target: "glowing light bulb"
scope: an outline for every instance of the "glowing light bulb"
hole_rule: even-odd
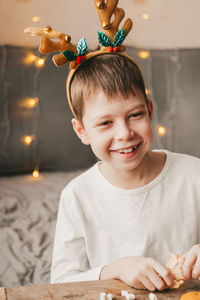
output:
[[[24,58],[24,62],[27,64],[30,64],[34,62],[36,60],[36,56],[34,54],[30,53],[29,53],[25,59]]]
[[[23,140],[26,145],[30,145],[32,141],[33,140],[31,136],[25,136],[23,139]]]
[[[149,57],[150,55],[149,51],[140,51],[138,54],[140,58],[145,59]]]
[[[32,136],[24,136],[22,139],[25,145],[29,146],[35,138],[35,135],[30,135]]]
[[[38,178],[39,176],[39,171],[40,170],[36,169],[32,172],[32,176],[35,178]]]
[[[36,97],[34,98],[27,98],[20,101],[19,102],[18,104],[20,108],[27,109],[33,109],[37,104],[38,106],[39,100],[40,99]]]
[[[148,18],[149,20],[149,15],[147,13],[143,13],[142,15],[143,19],[147,20]]]
[[[164,136],[165,135],[167,130],[166,129],[164,126],[159,126],[158,129],[158,133],[160,136]]]
[[[138,55],[139,55],[140,58],[145,59],[149,57],[150,55],[149,51],[140,51]]]
[[[32,108],[36,106],[38,104],[39,100],[37,97],[35,98],[28,98],[26,101],[25,106],[28,108]]]
[[[32,22],[36,23],[40,21],[41,17],[37,16],[33,16],[35,17],[32,17]]]
[[[146,91],[146,95],[150,95],[151,94],[151,90],[146,88],[145,91]]]
[[[37,58],[35,61],[35,65],[38,67],[43,67],[45,62],[45,59],[43,58]]]

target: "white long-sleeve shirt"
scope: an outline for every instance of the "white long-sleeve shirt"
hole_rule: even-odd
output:
[[[104,265],[111,263],[121,257],[130,256],[142,256],[155,258],[162,263],[166,263],[169,258],[171,252],[182,254],[188,250],[194,245],[200,242],[200,159],[188,155],[178,154],[163,150],[167,155],[165,166],[159,175],[147,185],[133,190],[117,188],[106,180],[99,170],[98,163],[70,182],[62,192],[59,207],[52,260],[51,283],[77,281],[98,280],[101,269]]]

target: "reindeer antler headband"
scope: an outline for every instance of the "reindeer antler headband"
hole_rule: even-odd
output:
[[[119,26],[121,22],[125,15],[124,9],[117,7],[119,0],[107,0],[105,3],[105,0],[94,0],[95,7],[97,11],[100,21],[104,33],[98,32],[98,38],[99,42],[102,46],[100,50],[93,52],[87,52],[87,43],[85,38],[82,38],[76,46],[71,43],[71,36],[54,30],[49,26],[44,27],[43,29],[30,27],[25,29],[24,32],[32,35],[41,37],[39,51],[44,54],[56,51],[60,51],[61,53],[53,56],[53,61],[55,65],[59,67],[65,64],[69,61],[71,70],[68,77],[67,82],[67,94],[70,107],[75,117],[76,117],[75,113],[73,109],[70,91],[71,82],[76,71],[82,62],[96,56],[101,55],[105,53],[112,52],[116,52],[124,56],[133,61],[129,56],[123,53],[126,47],[122,45],[124,40],[130,31],[132,27],[132,19],[127,19],[124,24],[121,30],[119,30]],[[51,39],[59,39],[59,41],[57,42],[52,41]],[[111,18],[114,14],[114,19],[111,23]]]

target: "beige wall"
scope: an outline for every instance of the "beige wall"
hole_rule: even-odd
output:
[[[23,29],[28,26],[44,27],[46,25],[50,25],[55,29],[59,30],[72,35],[75,44],[82,36],[86,37],[89,45],[92,49],[97,46],[97,42],[96,31],[100,29],[97,16],[93,6],[93,0],[58,0],[54,1],[44,0],[0,0],[0,45],[4,44],[26,46],[34,46],[38,45],[38,39],[23,35]],[[120,0],[118,5],[124,7],[127,17],[131,17],[134,22],[134,28],[127,38],[127,43],[129,46],[159,49],[180,48],[191,48],[200,47],[200,0]],[[41,21],[35,24],[31,21],[33,16],[41,16]],[[149,14],[149,19],[142,19],[143,12]]]

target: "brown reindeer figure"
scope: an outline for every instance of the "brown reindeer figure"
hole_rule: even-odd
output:
[[[50,26],[47,26],[42,29],[42,28],[29,27],[24,30],[25,33],[30,34],[33,36],[37,36],[41,37],[39,51],[43,54],[45,54],[57,51],[63,52],[67,50],[77,54],[77,50],[76,46],[71,43],[71,36],[52,29]],[[56,66],[61,66],[67,63],[67,58],[61,53],[53,56],[53,60]],[[72,61],[71,64],[71,68],[75,68],[77,64],[76,61]],[[53,39],[59,39],[59,41],[57,42],[50,40]]]
[[[106,40],[105,47],[110,47],[106,45],[110,44],[115,46],[119,46],[118,49],[114,49],[117,51],[124,51],[125,47],[120,45],[121,44],[132,28],[132,20],[128,18],[125,22],[122,28],[123,30],[119,31],[119,25],[124,17],[125,13],[123,9],[117,7],[118,3],[119,0],[108,0],[105,4],[105,0],[94,0],[94,3],[100,20],[101,26],[106,36],[110,38]],[[111,18],[114,14],[114,18],[113,22],[111,22]],[[99,40],[101,44],[101,36],[99,36]],[[124,36],[122,39],[122,34],[124,34]],[[104,38],[105,40],[105,35]]]

